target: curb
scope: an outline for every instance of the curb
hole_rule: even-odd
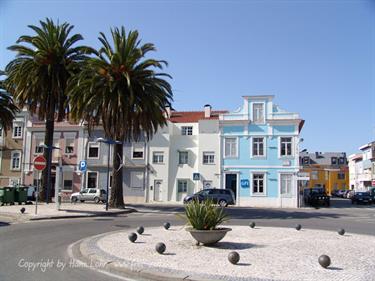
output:
[[[123,211],[115,212],[101,213],[85,215],[72,215],[56,216],[36,217],[30,217],[29,220],[32,221],[48,220],[55,219],[63,219],[82,218],[102,217],[114,216],[124,214],[132,213],[138,211],[135,209],[129,208]]]
[[[133,263],[132,261],[124,260],[105,254],[100,253],[102,250],[95,246],[97,240],[106,235],[119,232],[123,232],[123,230],[119,230],[88,237],[80,240],[68,246],[67,252],[69,257],[75,262],[84,266],[91,270],[95,270],[104,274],[121,279],[131,281],[139,280],[140,281],[208,281],[227,280],[225,279],[217,278],[217,276],[213,275],[208,278],[206,276],[199,274],[189,274],[185,272],[172,270],[169,272],[165,272],[159,271],[157,267],[153,268],[147,268],[141,264]],[[257,281],[270,281],[270,279],[250,278],[246,278],[246,280]],[[101,268],[97,268],[98,264]],[[94,247],[90,244],[95,244]]]

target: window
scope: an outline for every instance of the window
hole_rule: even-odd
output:
[[[131,188],[143,188],[143,182],[144,184],[143,176],[143,172],[141,171],[132,171],[131,174]]]
[[[53,146],[56,147],[54,148],[52,154],[54,158],[60,157],[59,156],[61,152],[60,149],[58,149],[56,148],[60,148],[59,140],[54,140],[53,142]]]
[[[89,143],[88,152],[88,158],[92,158],[97,159],[99,158],[99,144],[93,143]]]
[[[331,163],[332,165],[336,165],[338,162],[337,161],[337,157],[331,157]]]
[[[87,175],[87,188],[97,188],[97,179],[98,175],[97,172],[88,172]]]
[[[181,131],[183,136],[184,135],[192,135],[193,127],[191,126],[182,126]]]
[[[74,152],[74,139],[66,139],[65,142],[65,154],[73,154]]]
[[[281,137],[280,140],[280,156],[292,156],[292,138],[290,137]]]
[[[257,137],[252,139],[252,156],[255,157],[260,157],[265,156],[264,149],[264,139],[263,137],[259,138]]]
[[[133,149],[132,158],[135,159],[143,159],[144,155],[144,145],[140,143],[133,143]]]
[[[341,172],[340,171],[337,175],[337,179],[340,180],[345,180],[345,173]]]
[[[185,193],[187,192],[187,188],[188,184],[187,180],[179,180],[177,181],[178,183],[178,192],[185,192]]]
[[[164,153],[162,152],[153,152],[153,163],[158,164],[163,163],[164,157]]]
[[[311,179],[316,180],[318,179],[318,171],[311,171]]]
[[[63,190],[73,190],[73,173],[71,172],[64,172],[63,175]]]
[[[310,163],[310,158],[308,156],[304,156],[306,157],[303,157],[303,165],[309,165]]]
[[[186,151],[180,151],[179,154],[179,164],[188,164],[188,152]]]
[[[1,138],[2,134],[3,129],[1,127],[0,129],[0,136]]]
[[[14,123],[13,126],[13,134],[12,132],[13,138],[22,138],[22,131],[23,125],[19,123]]]
[[[254,103],[253,106],[253,122],[256,123],[264,123],[264,104],[262,103]]]
[[[292,194],[292,175],[290,174],[282,174],[280,175],[281,189],[281,195],[286,196],[291,196]]]
[[[338,163],[341,165],[345,164],[345,158],[344,157],[340,157],[338,160]]]
[[[19,170],[20,168],[21,157],[21,153],[18,151],[12,151],[11,154],[11,170]]]
[[[215,155],[214,152],[203,152],[203,164],[214,164],[215,160],[214,162]]]
[[[253,176],[253,194],[264,194],[264,182],[265,174],[261,173],[254,173]]]
[[[88,193],[91,194],[95,194],[96,192],[96,190],[94,189],[90,189]]]
[[[226,158],[237,157],[237,138],[225,138],[225,152],[224,154]]]
[[[44,148],[44,141],[42,140],[36,140],[35,153],[36,154],[43,154]]]

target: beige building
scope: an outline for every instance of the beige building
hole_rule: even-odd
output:
[[[17,114],[15,119],[13,122],[13,128],[5,134],[4,130],[0,130],[0,186],[10,186],[23,183],[24,155],[23,156],[24,146],[24,140],[27,111],[24,110]]]

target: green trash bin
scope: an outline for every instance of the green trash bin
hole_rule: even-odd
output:
[[[15,202],[18,202],[19,206],[20,205],[23,203],[27,204],[27,193],[28,187],[24,186],[17,186],[15,189]]]
[[[15,195],[15,188],[11,187],[4,187],[3,189],[4,193],[3,198],[2,205],[7,204],[14,205]]]
[[[0,204],[3,205],[4,195],[4,191],[3,187],[0,187]]]

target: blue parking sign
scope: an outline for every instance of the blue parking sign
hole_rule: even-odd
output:
[[[79,170],[83,172],[86,171],[87,167],[87,162],[84,160],[83,160],[79,162]]]

